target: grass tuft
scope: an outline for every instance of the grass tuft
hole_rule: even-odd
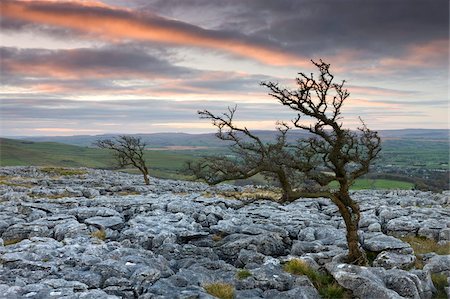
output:
[[[104,241],[106,238],[106,234],[105,230],[101,229],[102,230],[98,230],[91,233],[91,236]]]
[[[17,238],[13,238],[15,239],[4,240],[4,246],[7,246],[16,244],[23,240],[24,239]]]
[[[12,187],[22,187],[29,188],[33,187],[33,184],[24,182],[22,181],[18,182],[13,180],[17,180],[17,178],[10,176],[0,175],[0,185],[4,185]]]
[[[449,244],[439,244],[434,240],[423,237],[411,236],[401,237],[400,239],[410,244],[416,254],[422,254],[429,253],[433,252],[440,255],[449,255],[450,253],[450,246],[447,245]]]
[[[322,298],[330,299],[333,298],[351,298],[347,291],[337,283],[331,275],[321,273],[313,269],[305,262],[299,259],[292,259],[284,264],[283,270],[287,272],[296,275],[306,275],[310,280],[318,291]]]
[[[30,196],[31,198],[35,198],[52,199],[58,199],[68,197],[72,196],[71,195],[71,194],[67,192],[63,192],[65,193],[55,194],[35,194],[29,193],[28,196]]]
[[[223,239],[223,236],[220,234],[213,234],[211,237],[214,242],[217,242]]]
[[[252,276],[252,274],[249,270],[245,269],[241,269],[236,273],[236,277],[240,280],[242,280]]]
[[[435,287],[437,291],[436,294],[434,294],[433,298],[443,298],[443,299],[447,298],[447,294],[445,288],[449,286],[447,280],[447,276],[443,274],[433,274],[432,273],[431,278]]]
[[[233,299],[234,297],[234,288],[231,284],[223,283],[219,283],[221,282],[217,283],[213,283],[205,284],[203,287],[206,291],[209,294],[220,299]]]
[[[440,245],[435,240],[429,239],[425,237],[413,236],[407,236],[399,239],[410,244],[413,249],[416,256],[416,260],[413,266],[417,269],[423,269],[424,263],[422,255],[433,252],[440,255],[450,255],[450,247],[448,244],[444,244]]]
[[[56,167],[44,167],[39,170],[42,172],[55,175],[64,176],[83,175],[89,173],[85,170],[75,169],[64,168]]]
[[[368,261],[370,266],[371,265],[372,265],[374,261],[380,252],[366,251],[365,253]]]
[[[268,200],[277,201],[281,198],[282,194],[281,190],[279,191],[269,190],[254,188],[248,188],[243,191],[223,191],[212,194],[208,192],[203,192],[202,196],[209,198],[209,197],[218,196],[222,197],[226,199],[231,199],[245,201],[264,200]]]

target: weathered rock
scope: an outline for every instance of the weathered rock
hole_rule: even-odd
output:
[[[386,270],[382,268],[371,268],[339,263],[330,263],[325,266],[340,285],[351,290],[355,296],[362,298],[412,298],[423,299],[432,297],[432,290],[428,289],[429,281],[423,281],[416,275],[406,271],[397,269]]]
[[[384,251],[378,254],[376,258],[373,262],[373,267],[382,267],[386,269],[398,268],[399,269],[410,269],[413,265],[416,259],[415,255],[411,254],[401,254],[394,252],[388,251]]]
[[[243,191],[242,187],[221,185],[211,188],[202,183],[152,179],[150,185],[144,185],[141,176],[110,171],[85,169],[86,175],[53,177],[34,167],[2,167],[0,174],[16,178],[18,183],[31,184],[32,188],[0,185],[0,198],[2,205],[0,212],[0,298],[204,298],[212,298],[203,288],[206,283],[223,282],[234,285],[237,298],[320,298],[307,276],[295,276],[283,271],[282,263],[293,258],[300,258],[313,269],[321,271],[326,264],[339,282],[354,290],[356,296],[363,298],[428,298],[433,290],[430,273],[448,274],[448,256],[424,254],[425,270],[402,271],[397,268],[408,269],[413,259],[411,246],[389,235],[417,235],[435,239],[442,244],[449,240],[449,223],[448,194],[435,194],[416,191],[364,191],[352,192],[352,197],[361,205],[362,217],[358,233],[364,248],[379,254],[373,263],[379,267],[368,268],[352,266],[344,269],[329,266],[336,257],[346,253],[345,225],[335,205],[327,199],[300,199],[285,205],[265,200],[250,202],[226,199],[217,194],[223,191]],[[244,279],[238,279],[236,266],[251,271],[251,276]],[[202,196],[204,190],[213,196]]]
[[[423,269],[424,271],[428,271],[431,273],[445,274],[448,277],[450,277],[450,255],[435,255],[435,256],[425,262],[426,263]]]
[[[54,227],[54,238],[59,241],[63,240],[65,238],[73,238],[82,235],[86,235],[89,233],[85,224],[80,224],[78,221],[74,220],[70,220],[62,223],[58,224]]]
[[[255,235],[233,234],[226,237],[217,243],[217,250],[220,256],[229,261],[235,261],[239,253],[242,249],[253,250],[260,253],[265,255],[276,256],[284,255],[286,252],[286,245],[283,241],[283,238],[277,234],[273,233],[269,233],[261,235]]]
[[[117,227],[124,223],[123,219],[120,217],[115,216],[107,217],[96,216],[87,219],[84,221],[86,224],[94,226],[100,229],[113,228]]]
[[[82,195],[87,198],[93,198],[99,196],[100,196],[100,192],[98,190],[90,188],[89,188],[82,190]]]
[[[34,237],[50,237],[52,233],[50,229],[46,226],[37,224],[29,223],[20,223],[15,225],[11,226],[2,234],[2,238],[6,241],[17,241]]]
[[[375,252],[379,252],[387,250],[393,250],[400,251],[406,253],[412,253],[413,251],[409,244],[398,239],[394,237],[385,235],[381,233],[375,233],[373,234],[365,234],[364,239],[362,244],[363,248],[369,251]]]

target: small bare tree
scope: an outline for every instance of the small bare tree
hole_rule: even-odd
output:
[[[133,166],[139,170],[143,174],[145,183],[147,185],[149,185],[149,173],[148,168],[145,163],[144,155],[146,144],[142,141],[140,137],[136,137],[124,135],[122,135],[112,139],[104,139],[98,140],[93,144],[101,148],[113,150],[113,154],[120,167]]]
[[[284,202],[293,200],[298,198],[294,189],[301,180],[297,180],[311,163],[310,157],[304,154],[296,155],[294,146],[288,143],[287,138],[287,133],[291,129],[286,123],[279,123],[277,129],[277,134],[274,142],[266,142],[245,127],[243,128],[236,126],[233,121],[236,107],[233,108],[228,108],[228,112],[218,116],[206,110],[198,112],[201,118],[211,120],[213,125],[218,129],[216,135],[219,139],[230,142],[230,148],[232,153],[232,157],[227,156],[217,157],[206,157],[195,163],[189,161],[188,168],[197,178],[202,179],[210,184],[216,184],[224,181],[249,178],[257,174],[261,174],[267,178],[275,179],[280,185],[283,191],[280,201]],[[297,171],[301,168],[302,172]]]
[[[294,90],[279,87],[278,83],[268,82],[260,83],[270,89],[270,95],[277,99],[280,103],[298,112],[298,116],[294,121],[295,126],[309,132],[314,136],[307,140],[310,150],[320,157],[327,172],[315,172],[315,175],[310,177],[323,187],[334,179],[339,183],[339,189],[316,194],[327,197],[337,206],[346,226],[347,236],[347,241],[349,249],[348,262],[362,265],[367,263],[364,253],[359,247],[357,232],[360,218],[360,206],[350,197],[349,188],[357,178],[368,173],[371,162],[376,158],[381,149],[380,138],[376,132],[369,130],[361,119],[362,125],[356,132],[344,129],[341,120],[341,108],[349,94],[344,87],[345,80],[338,84],[333,82],[334,77],[329,71],[330,65],[321,61],[312,63],[319,69],[320,73],[317,79],[312,75],[307,75],[299,72],[300,77],[296,80],[298,88]],[[301,122],[306,117],[314,123],[308,126]],[[312,194],[308,193],[300,196],[308,197]]]

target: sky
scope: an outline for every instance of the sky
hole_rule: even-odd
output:
[[[359,125],[359,115],[371,129],[435,128],[448,129],[449,0],[148,0],[75,0],[21,1],[1,0],[0,57],[1,61],[0,114],[0,136],[94,135],[107,133],[214,132],[210,122],[198,118],[197,111],[207,109],[216,114],[224,113],[228,106],[237,105],[236,120],[238,124],[253,129],[274,129],[277,120],[289,121],[295,118],[296,112],[278,103],[259,82],[265,81],[279,82],[282,86],[295,89],[295,79],[300,71],[309,74],[316,71],[310,61],[322,59],[330,64],[337,83],[345,79],[350,96],[342,108],[344,126],[353,129]]]

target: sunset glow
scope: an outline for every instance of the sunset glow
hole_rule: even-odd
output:
[[[208,109],[220,113],[230,106],[238,105],[237,116],[242,123],[256,129],[274,129],[276,120],[293,120],[295,113],[278,104],[259,83],[263,81],[274,81],[294,88],[297,72],[314,72],[310,60],[320,58],[329,63],[337,81],[346,80],[351,95],[343,110],[346,123],[356,128],[359,115],[374,129],[425,128],[448,128],[448,56],[449,50],[448,1],[395,1],[388,9],[376,1],[365,3],[358,1],[304,1],[282,0],[275,7],[271,1],[183,1],[167,0],[23,1],[3,0],[1,4],[2,29],[0,34],[1,80],[1,136],[61,135],[181,131],[186,132],[206,132],[214,130],[209,123],[197,118],[197,110]]]

